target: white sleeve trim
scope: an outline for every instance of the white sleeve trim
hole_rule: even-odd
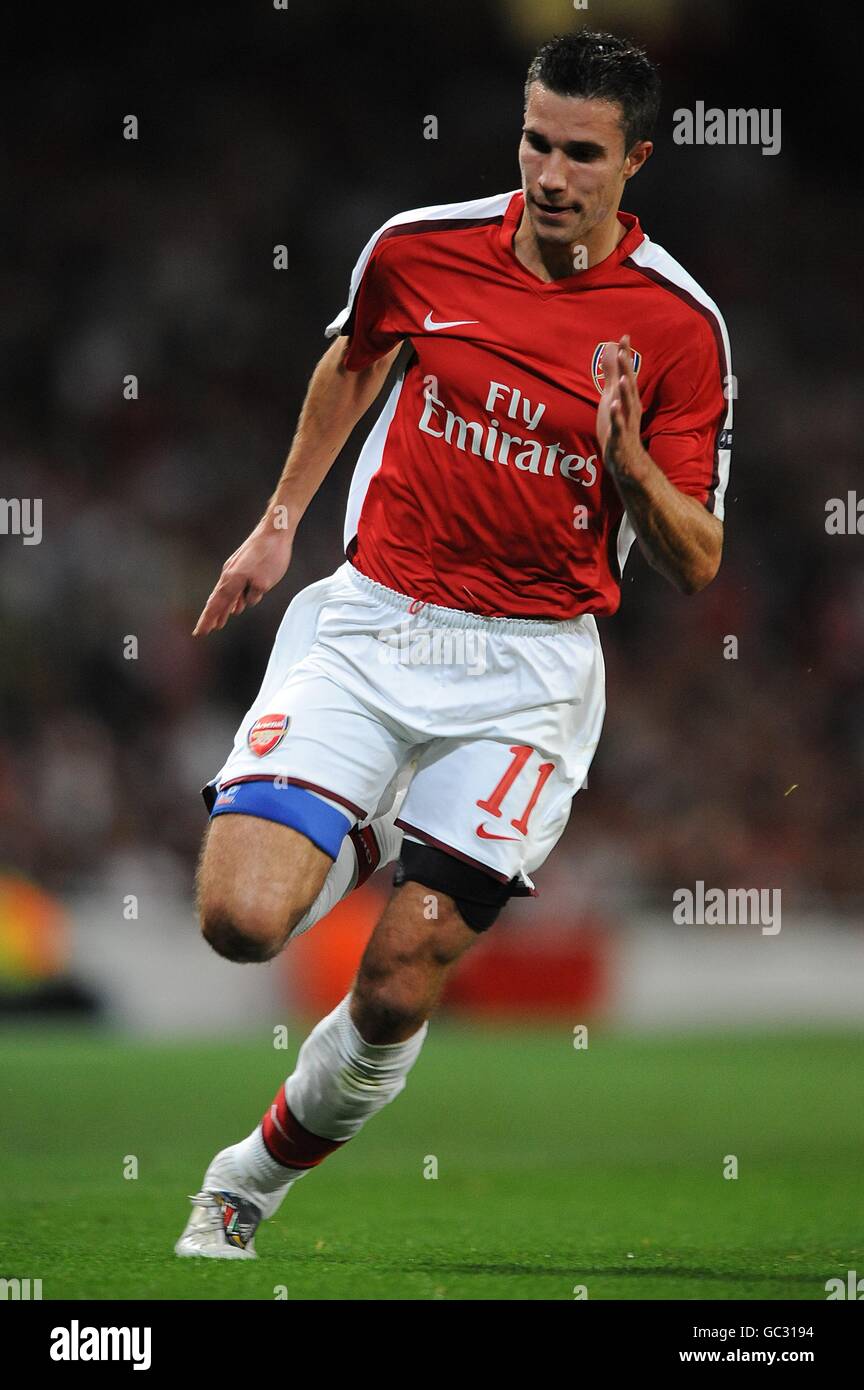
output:
[[[433,222],[437,220],[480,219],[504,214],[517,189],[506,193],[460,202],[411,209],[395,215],[376,230],[363,249],[352,273],[347,303],[341,311],[325,328],[325,337],[332,338],[340,333],[350,314],[364,272],[374,249],[381,236],[390,228],[412,222]]]
[[[653,270],[672,285],[686,292],[704,308],[717,324],[725,358],[725,364],[721,362],[723,389],[727,407],[720,432],[723,436],[732,429],[735,382],[732,373],[731,347],[725,322],[716,304],[695,280],[669,253],[646,237],[631,255],[631,260],[637,265]],[[713,491],[713,513],[721,522],[724,517],[724,501],[731,467],[731,448],[718,447],[717,452],[718,479]]]

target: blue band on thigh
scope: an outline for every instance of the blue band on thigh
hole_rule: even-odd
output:
[[[352,823],[347,816],[325,802],[307,789],[290,784],[275,785],[272,779],[232,783],[219,792],[212,806],[211,817],[228,813],[252,815],[286,825],[299,831],[335,860],[338,855],[342,842]]]

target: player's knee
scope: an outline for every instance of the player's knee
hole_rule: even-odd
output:
[[[281,944],[269,924],[254,923],[226,910],[216,910],[203,913],[201,919],[202,934],[216,953],[235,963],[252,963],[265,961],[277,954]]]
[[[243,908],[221,904],[204,904],[201,909],[201,929],[205,938],[217,954],[235,963],[259,963],[272,959],[284,948],[293,929],[304,913],[301,907],[274,912],[258,907]]]

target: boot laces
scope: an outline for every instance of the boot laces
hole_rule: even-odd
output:
[[[196,1194],[189,1194],[189,1199],[194,1205],[202,1210],[202,1224],[206,1224],[207,1228],[214,1230],[222,1229],[224,1224],[223,1210],[223,1204],[214,1193],[203,1190]]]

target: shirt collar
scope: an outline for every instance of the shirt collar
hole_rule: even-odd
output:
[[[647,238],[634,214],[618,211],[617,217],[627,230],[617,245],[604,260],[586,269],[565,277],[544,281],[523,265],[513,250],[513,240],[524,210],[524,196],[522,190],[517,190],[511,198],[498,231],[497,244],[503,263],[515,274],[541,294],[555,293],[588,287],[602,281],[633,252],[640,243]]]

